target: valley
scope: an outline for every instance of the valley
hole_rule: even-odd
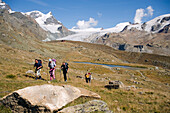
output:
[[[34,52],[30,51],[22,50],[15,49],[5,45],[1,44],[0,71],[0,79],[1,83],[0,96],[2,97],[13,91],[23,88],[27,86],[32,86],[36,85],[47,84],[48,77],[47,64],[49,58],[53,58],[57,59],[57,63],[56,80],[51,82],[51,84],[56,85],[72,85],[72,86],[84,88],[97,93],[101,96],[103,101],[105,101],[110,109],[115,112],[168,112],[169,110],[168,104],[169,96],[169,76],[170,72],[168,68],[166,69],[162,67],[144,64],[139,60],[138,62],[134,63],[128,63],[124,61],[126,60],[123,56],[128,56],[130,61],[134,62],[131,60],[137,57],[134,55],[139,53],[131,53],[131,54],[121,51],[115,50],[109,47],[102,45],[86,43],[78,42],[66,41],[64,42],[56,41],[53,42],[41,42],[41,48]],[[29,70],[33,70],[34,58],[43,59],[43,68],[41,73],[44,80],[35,80],[34,75],[25,73]],[[100,63],[110,64],[123,65],[138,67],[145,67],[140,70],[131,70],[123,68],[101,66],[99,65],[81,64],[77,64],[72,61]],[[69,72],[69,79],[67,83],[64,82],[63,78],[60,74],[60,66],[63,61],[68,61],[70,69]],[[106,85],[111,81],[115,81],[116,80],[122,81],[125,86],[124,88],[118,89],[114,89],[110,90],[104,87]],[[89,84],[85,83],[84,75],[89,68],[92,73],[92,83]],[[85,97],[76,100],[68,105],[69,106],[75,105],[86,102],[93,99]],[[152,55],[145,55],[149,58],[153,60],[158,58],[165,57],[166,61],[166,56],[160,56],[156,55],[154,58]],[[1,110],[8,110],[1,105]],[[39,46],[34,46],[39,49]],[[169,62],[167,56],[167,63]],[[112,52],[112,54],[109,53]]]
[[[100,95],[100,100],[106,102],[109,109],[114,112],[128,113],[137,112],[144,113],[151,112],[158,113],[156,112],[167,113],[170,111],[170,85],[170,74],[169,29],[169,15],[158,17],[162,19],[154,20],[141,24],[123,23],[109,29],[100,29],[102,28],[84,30],[68,29],[60,22],[55,19],[51,12],[44,14],[38,11],[29,12],[25,13],[12,11],[8,5],[4,3],[1,3],[2,7],[5,5],[5,7],[0,9],[0,87],[0,112],[9,113],[14,112],[1,101],[5,98],[4,96],[12,94],[14,91],[31,86],[42,85],[55,85],[64,87],[66,85],[86,89]],[[58,112],[71,106],[83,104],[95,99],[91,97],[81,96],[54,112]],[[43,67],[41,71],[42,79],[36,79],[33,73],[25,73],[36,69],[34,67],[35,59],[41,59]],[[49,58],[53,58],[56,59],[56,67],[55,80],[50,81],[48,66]],[[68,81],[64,83],[64,79],[60,68],[63,61],[69,63]],[[92,73],[92,79],[91,83],[86,83],[85,76],[87,70]],[[127,68],[107,66],[110,65],[131,66],[134,69]],[[113,87],[114,83],[121,83],[121,85],[117,87]],[[21,104],[21,106],[14,108],[21,109],[26,106]],[[153,32],[148,33],[148,29]],[[82,63],[75,63],[77,62],[84,62]],[[56,96],[55,91],[53,95]],[[48,109],[46,112],[50,112]],[[83,93],[88,93],[84,91]]]

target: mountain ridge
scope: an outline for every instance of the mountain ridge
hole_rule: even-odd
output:
[[[128,26],[127,27],[128,30],[131,30],[132,28],[136,28],[137,30],[149,32],[154,33],[161,33],[163,28],[165,27],[169,25],[170,25],[170,20],[169,22],[170,18],[170,14],[163,14],[165,15],[161,15],[149,21],[139,24],[132,24]],[[163,31],[166,33],[167,33],[169,29],[165,30],[167,31]]]
[[[73,32],[68,30],[62,23],[55,19],[55,18],[52,14],[52,12],[50,12],[46,14],[43,13],[39,11],[33,11],[29,12],[23,13],[24,15],[29,16],[34,19],[35,19],[35,21],[39,24],[41,28],[48,32],[49,32],[50,36],[44,40],[42,41],[47,41],[56,40],[58,38],[73,34],[75,33]]]
[[[96,28],[80,29],[69,29],[72,31],[78,34],[79,34],[80,38],[81,39],[74,39],[74,37],[69,35],[70,36],[62,37],[61,39],[59,38],[58,40],[71,40],[78,41],[93,42],[94,39],[101,37],[101,35],[104,35],[108,33],[119,33],[127,31],[142,31],[148,33],[167,33],[169,32],[170,20],[170,14],[166,14],[157,17],[151,20],[140,24],[136,24],[129,22],[125,22],[117,24],[115,27],[105,29],[101,28]],[[90,34],[85,37],[81,38],[81,32],[82,34],[85,32],[89,33]],[[91,36],[94,34],[99,34],[94,36],[96,37]],[[77,36],[76,34],[74,35]]]
[[[170,38],[169,40],[170,35],[169,31],[170,27],[170,14],[165,14],[167,15],[162,15],[155,18],[147,22],[140,24],[133,24],[129,22],[126,22],[118,24],[115,27],[107,29],[92,28],[84,30],[79,30],[73,29],[74,32],[77,32],[77,34],[71,35],[68,36],[57,40],[68,40],[81,41],[93,43],[102,44],[107,45],[114,48],[115,49],[126,51],[135,52],[141,52],[157,54],[164,55],[170,55],[169,47],[170,43]]]
[[[75,33],[73,32],[68,30],[62,23],[57,20],[56,19],[52,14],[51,12],[50,12],[46,14],[41,13],[43,12],[37,11],[33,11],[24,13],[22,12],[18,12],[12,11],[12,10],[9,5],[4,2],[0,1],[0,9],[3,10],[8,10],[9,14],[17,13],[17,14],[19,13],[23,15],[33,19],[34,23],[36,22],[45,32],[42,34],[46,33],[46,38],[41,41],[47,41],[56,40],[58,38],[73,34]]]

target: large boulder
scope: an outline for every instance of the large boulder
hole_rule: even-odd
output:
[[[97,112],[112,113],[112,110],[111,112],[107,106],[107,104],[103,101],[99,100],[94,100],[90,101],[85,103],[86,104],[81,104],[65,108],[58,112],[65,113],[86,113]]]
[[[82,96],[98,98],[100,98],[101,97],[97,94],[93,92],[89,91],[85,89],[74,87],[69,85],[59,86],[50,85],[44,84],[46,85],[34,86],[33,86],[18,90],[6,96],[1,99],[1,103],[2,103],[6,106],[10,107],[13,112],[50,112],[57,111],[69,103]]]

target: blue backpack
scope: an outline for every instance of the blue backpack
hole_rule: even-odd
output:
[[[39,62],[42,66],[42,60],[38,60],[38,64]],[[43,68],[43,67],[44,66],[40,67]]]
[[[69,65],[66,61],[65,64],[66,72],[68,69],[68,65]]]

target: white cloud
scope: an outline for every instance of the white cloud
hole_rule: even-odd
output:
[[[147,9],[147,13],[145,13],[146,10],[141,8],[136,10],[136,13],[134,19],[134,23],[142,23],[142,19],[143,17],[152,16],[153,15],[153,11],[154,11],[152,7],[150,6],[149,6],[145,9]]]
[[[153,11],[154,11],[152,7],[150,6],[147,7],[148,13],[148,15],[152,16],[153,15]]]
[[[99,12],[97,13],[98,17],[102,17],[102,13]]]
[[[142,18],[147,15],[144,13],[144,9],[138,9],[137,8],[136,13],[134,20],[134,23],[141,23],[142,22]]]
[[[98,21],[93,18],[89,18],[89,21],[81,20],[80,19],[77,23],[77,27],[75,28],[84,29],[91,28],[97,25],[98,23]]]

